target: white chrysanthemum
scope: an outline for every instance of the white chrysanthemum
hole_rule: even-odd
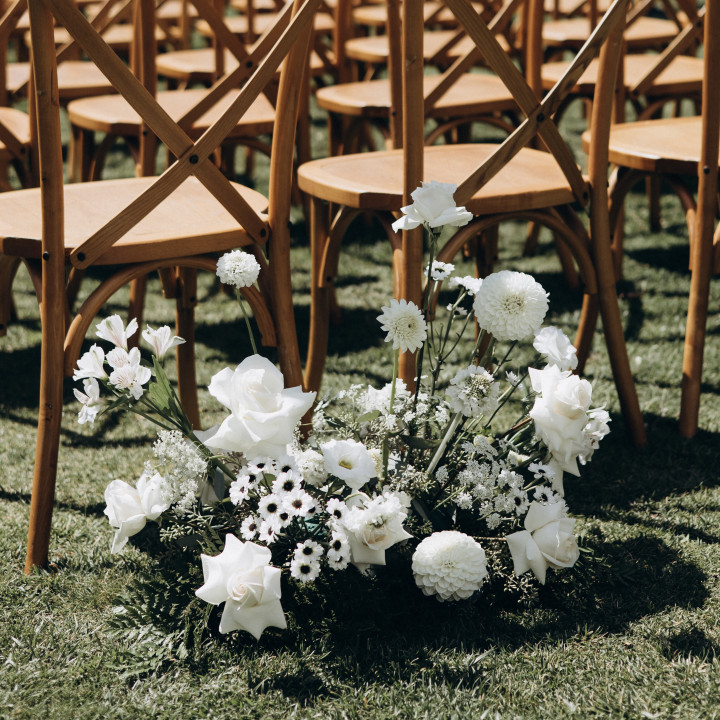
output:
[[[455,412],[460,412],[467,417],[488,416],[494,412],[498,405],[499,387],[492,375],[482,367],[471,365],[457,373],[452,379],[446,393],[450,405]]]
[[[257,280],[260,270],[260,266],[256,259],[252,255],[241,250],[234,250],[221,256],[217,263],[217,275],[223,283],[234,286],[239,289],[253,285]]]
[[[229,497],[232,503],[236,505],[241,505],[244,501],[248,499],[250,492],[254,487],[254,483],[248,474],[244,474],[236,476],[238,477],[232,482],[229,488]]]
[[[421,347],[426,338],[426,323],[419,308],[412,302],[408,302],[404,299],[399,300],[391,299],[389,306],[382,306],[383,313],[377,318],[381,325],[381,329],[387,332],[386,342],[393,342],[393,349],[399,349],[403,352],[414,352]]]
[[[291,517],[306,517],[313,512],[315,505],[315,501],[313,497],[302,488],[299,487],[283,496],[284,506]]]
[[[541,326],[549,305],[547,292],[528,274],[512,271],[500,271],[485,278],[474,299],[473,306],[479,326],[499,340],[512,341],[534,335]]]
[[[294,552],[294,559],[303,559],[307,561],[319,562],[323,554],[323,547],[316,541],[308,539],[301,543],[298,543]]]
[[[488,574],[485,552],[479,543],[464,533],[450,530],[433,533],[419,544],[412,558],[412,568],[416,583],[426,595],[437,595],[440,601],[467,599],[476,591],[481,588]]]

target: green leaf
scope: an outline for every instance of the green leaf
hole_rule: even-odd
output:
[[[381,416],[380,410],[373,410],[369,411],[358,417],[357,421],[360,423],[367,422],[371,422]]]

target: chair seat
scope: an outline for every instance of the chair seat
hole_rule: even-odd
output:
[[[223,18],[224,23],[231,32],[239,36],[245,36],[249,31],[248,17],[244,15],[236,15]],[[253,30],[255,35],[260,35],[269,27],[273,25],[277,18],[277,14],[268,12],[254,15],[253,22]],[[333,32],[335,28],[334,18],[329,13],[318,13],[315,17],[314,23],[315,33],[328,34]],[[196,25],[197,32],[204,37],[211,38],[214,34],[210,25],[206,20],[200,20]]]
[[[611,129],[609,144],[609,163],[625,166],[639,171],[668,174],[696,174],[701,151],[702,124],[700,115],[691,117],[665,118],[614,125]],[[583,135],[583,146],[587,147],[591,136],[586,131]]]
[[[58,81],[60,100],[62,104],[78,98],[107,94],[114,92],[114,88],[110,82],[94,63],[86,61],[74,60],[68,60],[61,63],[58,67]],[[25,62],[7,64],[7,90],[13,95],[18,93],[20,89],[26,87],[30,74],[30,64]]]
[[[703,74],[703,60],[692,56],[679,55],[661,72],[647,92],[647,96],[669,95],[687,95],[700,92]],[[646,54],[634,54],[624,56],[624,84],[629,88],[634,87],[657,62],[657,56]],[[566,61],[544,63],[541,74],[544,89],[551,88],[562,76],[569,65]],[[592,94],[596,85],[599,64],[596,58],[590,64],[576,84],[577,93]]]
[[[452,59],[462,56],[474,47],[474,43],[471,38],[464,36],[444,53],[445,46],[457,35],[456,30],[440,30],[438,31],[425,31],[423,43],[425,60],[433,60],[441,53]],[[388,61],[389,51],[388,38],[384,35],[367,37],[353,38],[345,42],[345,50],[347,57],[360,62],[365,62],[373,64],[384,64]]]
[[[371,5],[361,5],[353,9],[352,15],[353,23],[357,25],[363,25],[369,27],[385,27],[387,20],[387,10],[385,4]],[[432,26],[458,27],[458,22],[453,13],[449,8],[443,6],[442,2],[427,0],[423,3],[423,13],[425,22],[431,21]],[[484,9],[482,5],[476,3],[472,4],[478,12]]]
[[[298,170],[298,183],[300,189],[326,201],[361,209],[397,211],[402,203],[403,181],[403,155],[401,150],[353,154],[317,160],[302,164]],[[573,194],[565,177],[550,153],[524,148],[466,204],[468,211],[484,215],[544,208],[573,202]],[[426,180],[453,183],[471,174],[498,146],[493,144],[476,143],[426,147],[424,151],[424,176]]]
[[[509,90],[497,76],[482,73],[466,73],[460,77],[438,101],[428,116],[443,117],[481,114],[497,110],[512,110],[517,108],[517,104]],[[387,78],[363,82],[343,83],[318,89],[316,95],[318,106],[328,111],[347,115],[380,118],[387,117],[390,109],[390,82]],[[424,93],[427,94],[442,78],[438,75],[424,77]]]
[[[7,128],[21,144],[30,144],[30,124],[29,117],[26,113],[14,108],[4,107],[0,107],[0,123]],[[6,147],[0,141],[0,148]]]
[[[215,52],[213,48],[200,48],[167,52],[157,56],[156,65],[158,75],[176,80],[192,83],[206,83],[212,81],[215,71]],[[316,74],[326,72],[326,67],[319,55],[313,51],[310,58],[311,73]],[[224,53],[225,73],[230,72],[238,66],[238,60],[227,48]]]
[[[670,43],[678,34],[678,27],[673,21],[661,18],[643,16],[639,18],[628,27],[623,35],[630,51],[664,46]],[[591,30],[589,18],[578,17],[545,22],[542,29],[542,40],[547,45],[567,49],[579,49],[587,39]]]
[[[98,264],[114,264],[157,260],[222,251],[248,243],[248,239],[236,221],[198,180],[192,176],[117,242],[99,259]],[[70,184],[65,187],[65,250],[66,256],[104,225],[106,221],[140,195],[156,178],[131,178],[126,179]],[[39,188],[0,194],[0,253],[10,256],[41,258],[41,205]],[[255,211],[265,213],[268,200],[260,193],[240,185],[234,185]]]
[[[124,97],[117,95],[109,95],[72,101],[68,106],[68,115],[72,125],[87,130],[118,135],[131,135],[139,133],[140,117]],[[259,95],[244,115],[236,128],[230,135],[236,137],[251,134],[264,134],[272,131],[275,119],[275,109],[264,95]],[[202,89],[177,91],[164,91],[157,94],[158,102],[173,120],[178,120],[209,91]],[[238,95],[239,91],[230,91],[194,124],[190,136],[197,137],[214,122]]]

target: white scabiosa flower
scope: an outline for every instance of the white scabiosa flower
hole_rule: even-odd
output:
[[[513,341],[522,339],[535,334],[541,326],[549,305],[547,292],[528,274],[512,271],[500,271],[485,278],[474,299],[473,306],[479,326],[501,341]]]
[[[316,450],[309,448],[298,453],[294,456],[298,469],[302,477],[303,482],[307,485],[318,487],[324,484],[327,479],[327,472],[325,469],[325,463],[323,455]]]
[[[465,289],[469,294],[474,295],[478,292],[483,282],[483,278],[478,278],[471,276],[465,276],[461,277],[452,277],[449,282],[449,288],[461,287]]]
[[[471,365],[457,373],[452,379],[446,391],[449,405],[456,412],[460,412],[467,417],[488,416],[494,412],[498,405],[499,387],[492,375],[480,366]]]
[[[260,270],[260,266],[254,256],[241,250],[234,250],[221,256],[218,260],[216,274],[223,283],[233,286],[239,289],[253,285],[257,281]]]
[[[392,342],[394,349],[398,349],[402,352],[414,352],[421,347],[427,336],[426,323],[418,306],[403,299],[399,301],[391,298],[389,306],[382,306],[383,313],[377,317],[383,331],[387,332],[385,342]]]
[[[425,595],[436,595],[440,601],[467,599],[475,592],[481,588],[487,576],[487,565],[485,552],[479,543],[464,533],[450,530],[433,533],[419,544],[412,558],[412,568],[416,583]]]

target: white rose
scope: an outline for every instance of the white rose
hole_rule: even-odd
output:
[[[284,380],[282,375],[268,359],[256,355],[246,358],[234,371],[227,367],[212,377],[209,388],[210,393],[231,412],[213,435],[204,441],[208,447],[228,451],[240,452],[250,457],[266,456],[272,458],[277,458],[285,453],[288,444],[292,441],[295,428],[314,402],[315,392],[305,393],[300,387],[284,388]]]
[[[579,551],[573,531],[575,520],[567,517],[565,502],[543,504],[533,501],[526,516],[524,524],[526,529],[512,534],[506,537],[513,561],[515,574],[519,576],[530,569],[544,585],[548,566],[555,569],[573,567],[579,556]]]
[[[432,181],[423,183],[411,193],[413,204],[400,208],[405,215],[393,223],[392,227],[395,232],[402,230],[409,230],[425,224],[432,228],[446,225],[459,227],[467,224],[474,216],[463,207],[456,207],[454,200],[454,194],[457,189],[457,185]]]
[[[537,435],[548,448],[562,470],[578,476],[577,456],[587,448],[583,431],[588,422],[588,411],[592,396],[592,388],[589,382],[567,371],[561,371],[557,366],[549,365],[541,371],[530,367],[529,371],[533,390],[539,394],[529,414],[534,421]]]
[[[558,366],[562,370],[574,370],[577,366],[577,360],[576,349],[571,343],[568,337],[560,329],[553,326],[549,326],[540,329],[535,335],[533,345],[536,350],[547,358],[548,363]]]
[[[197,597],[214,605],[225,603],[219,629],[222,634],[235,630],[247,630],[258,640],[266,627],[271,626],[283,629],[288,626],[281,605],[281,569],[269,565],[272,555],[269,549],[251,542],[243,542],[233,535],[227,534],[223,551],[217,556],[201,555],[204,578],[204,584],[196,592]]]
[[[116,530],[111,550],[112,553],[121,553],[129,538],[139,532],[145,527],[147,520],[156,520],[169,506],[160,490],[164,478],[157,473],[151,477],[144,473],[139,480],[136,488],[121,480],[114,480],[107,487],[104,494],[106,505],[105,513],[110,523]]]
[[[321,445],[321,449],[323,454],[326,472],[342,480],[352,489],[357,491],[372,478],[376,476],[376,463],[369,451],[362,443],[351,439],[345,440],[331,440]]]

